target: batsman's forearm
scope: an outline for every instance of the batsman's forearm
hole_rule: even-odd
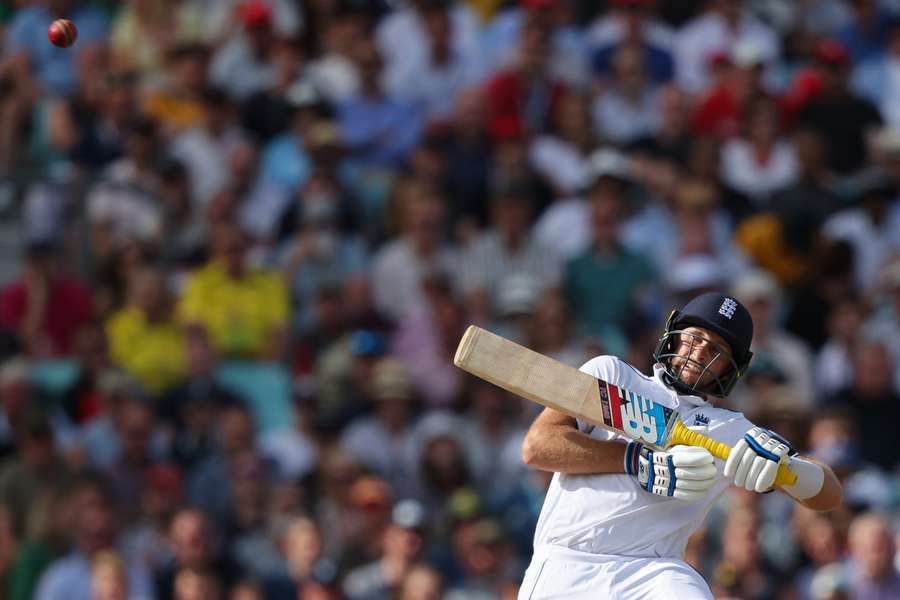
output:
[[[522,454],[523,461],[530,467],[537,469],[568,474],[624,474],[624,457],[626,445],[619,442],[597,440],[569,426],[559,426],[530,430],[523,441]]]

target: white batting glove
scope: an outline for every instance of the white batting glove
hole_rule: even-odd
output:
[[[787,463],[792,452],[790,443],[773,432],[759,427],[755,427],[745,433],[744,437],[731,450],[723,471],[725,477],[733,480],[734,485],[760,493],[768,491],[772,488],[780,464]]]
[[[681,445],[674,446],[666,451],[654,451],[638,442],[632,441],[627,444],[625,456],[625,471],[635,479],[642,488],[656,495],[687,500],[695,500],[703,497],[715,483],[717,470],[712,456],[705,448]]]

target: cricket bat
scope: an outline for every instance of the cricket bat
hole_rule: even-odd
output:
[[[704,447],[715,457],[726,461],[732,448],[727,445],[689,429],[681,422],[676,411],[610,382],[606,382],[474,325],[470,325],[462,337],[454,357],[454,364],[463,370],[519,396],[643,443],[656,450],[662,450],[678,444]],[[776,485],[789,485],[796,482],[796,475],[785,465],[781,465],[775,481]]]

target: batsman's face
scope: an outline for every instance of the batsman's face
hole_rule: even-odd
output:
[[[731,366],[730,362],[731,350],[729,345],[722,336],[703,328],[693,326],[685,328],[680,336],[678,347],[676,351],[677,356],[672,358],[672,366],[682,382],[690,386],[701,388],[727,372]]]

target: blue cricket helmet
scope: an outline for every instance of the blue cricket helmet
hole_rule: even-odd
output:
[[[675,310],[670,314],[666,327],[654,353],[654,361],[664,364],[669,382],[680,393],[711,395],[725,398],[747,369],[753,354],[750,349],[753,336],[753,322],[748,310],[734,297],[723,293],[709,292],[696,297],[686,304],[681,311]],[[684,383],[680,376],[680,369],[672,367],[672,358],[676,357],[678,345],[685,328],[691,326],[705,328],[723,337],[730,347],[724,357],[731,363],[731,369],[701,388]],[[697,365],[705,371],[708,365]]]

